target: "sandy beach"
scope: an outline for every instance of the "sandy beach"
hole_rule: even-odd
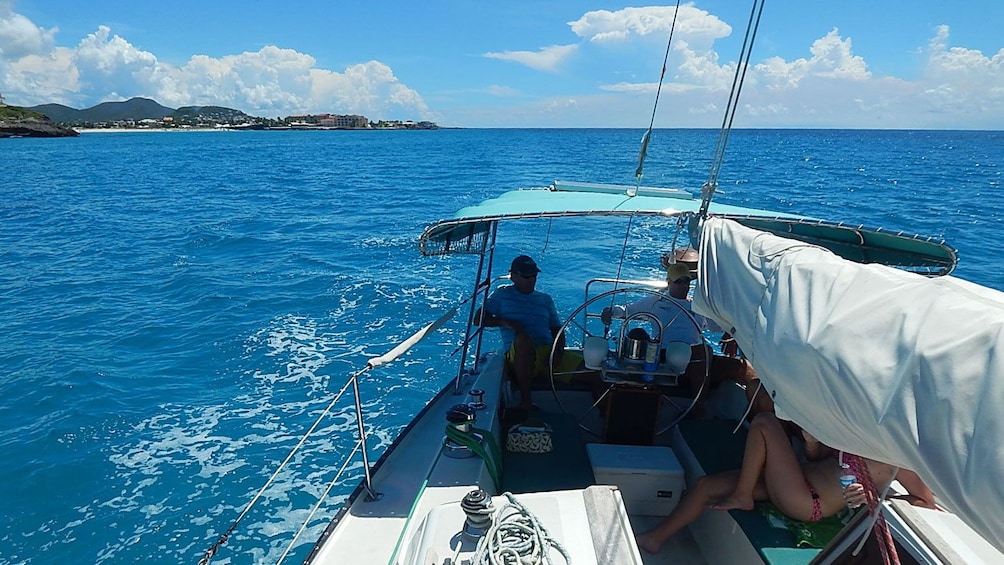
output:
[[[201,132],[224,131],[235,131],[229,128],[72,128],[76,131],[82,134],[89,133],[128,133],[167,132]]]

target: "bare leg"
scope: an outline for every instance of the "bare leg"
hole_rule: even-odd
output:
[[[518,333],[513,344],[514,359],[512,361],[513,375],[520,393],[521,401],[521,407],[528,410],[532,407],[531,396],[531,381],[535,369],[536,357],[536,351],[532,339],[526,333]]]
[[[787,513],[793,502],[800,515],[802,498],[806,499],[811,515],[811,501],[804,475],[786,434],[778,419],[772,413],[760,413],[753,419],[747,439],[742,468],[733,493],[722,500],[712,503],[710,507],[718,510],[741,509],[748,510],[753,508],[757,492],[765,486],[770,499]]]
[[[739,476],[739,471],[732,471],[713,475],[707,475],[699,478],[693,489],[689,490],[674,509],[661,523],[651,530],[635,537],[640,548],[649,553],[657,553],[665,541],[684,527],[698,519],[706,509],[707,502],[726,496],[734,490]]]

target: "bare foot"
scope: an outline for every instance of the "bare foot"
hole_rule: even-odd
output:
[[[661,547],[661,542],[654,537],[653,532],[647,532],[647,533],[636,535],[636,542],[639,547],[640,548],[647,553],[652,554],[658,553]]]
[[[717,501],[709,502],[707,506],[709,509],[716,510],[729,510],[733,509],[748,510],[752,510],[754,507],[754,502],[752,498],[741,497],[734,494],[731,496]]]

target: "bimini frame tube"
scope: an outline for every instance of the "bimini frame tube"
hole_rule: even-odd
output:
[[[472,334],[471,329],[475,324],[474,316],[478,309],[479,303],[483,306],[485,300],[491,291],[490,281],[494,280],[492,270],[497,232],[498,222],[496,221],[491,223],[489,242],[486,253],[480,253],[478,271],[475,281],[475,285],[470,306],[465,336],[462,346],[462,353],[460,359],[460,363],[455,381],[455,393],[459,393],[461,381],[466,363],[471,339],[476,336],[474,365],[473,372],[478,372],[481,356],[483,332],[481,327]],[[476,298],[482,294],[480,301]]]

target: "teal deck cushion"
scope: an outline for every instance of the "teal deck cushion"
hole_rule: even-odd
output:
[[[595,483],[591,467],[579,427],[573,416],[560,412],[537,412],[532,415],[551,425],[553,450],[545,454],[508,452],[503,446],[503,471],[502,490],[517,494],[553,490],[566,490],[587,488]],[[504,437],[501,446],[505,445]]]

